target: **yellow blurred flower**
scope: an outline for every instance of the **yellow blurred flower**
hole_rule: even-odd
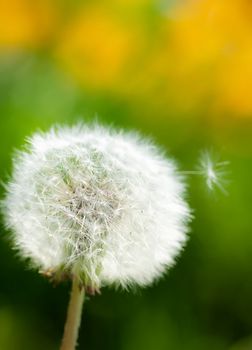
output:
[[[114,14],[105,10],[98,6],[84,8],[71,20],[66,28],[63,32],[56,50],[56,56],[60,63],[80,81],[92,88],[109,88],[119,82],[123,75],[127,74],[128,69],[141,44],[138,39],[138,33],[132,29],[130,25],[119,18]]]
[[[55,8],[53,5],[53,1],[41,0],[0,0],[0,48],[22,48],[27,47],[32,48],[37,47],[47,42],[49,38],[53,33],[56,23],[56,13]]]
[[[212,101],[212,105],[214,109],[229,111],[231,114],[248,115],[252,115],[252,49],[251,45],[252,31],[252,24],[251,20],[252,12],[252,8],[251,3],[247,0],[202,0],[198,1],[188,0],[184,2],[183,6],[177,7],[173,14],[173,22],[170,28],[171,32],[171,53],[176,63],[174,76],[178,79],[182,77],[180,84],[180,93],[190,95],[195,90],[201,92],[195,101],[196,106],[203,99],[208,99]],[[190,87],[188,90],[188,81]]]
[[[227,113],[231,115],[252,116],[252,48],[251,44],[252,32],[252,4],[250,0],[186,0],[175,2],[173,7],[162,13],[154,0],[112,0],[105,4],[100,1],[86,4],[74,2],[63,5],[53,0],[0,0],[0,49],[9,48],[37,48],[48,46],[57,63],[73,76],[76,81],[91,90],[109,91],[126,99],[142,108],[152,108],[160,114],[166,115],[167,106],[178,114],[191,112],[202,107],[216,115]]]
[[[217,108],[227,109],[229,111],[238,116],[251,117],[252,113],[252,47],[251,47],[236,53],[236,54],[225,63],[219,73],[219,79],[217,83],[216,91],[217,97]]]

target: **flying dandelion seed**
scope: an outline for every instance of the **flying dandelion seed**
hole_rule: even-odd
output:
[[[218,187],[224,194],[228,194],[224,186],[226,182],[226,178],[227,171],[226,167],[230,164],[228,161],[224,161],[220,162],[214,160],[214,157],[209,154],[210,153],[206,151],[204,152],[203,152],[200,158],[199,171],[201,174],[205,179],[207,186],[210,190],[212,190],[216,187]]]
[[[203,151],[200,156],[197,168],[193,171],[182,171],[181,173],[184,175],[198,175],[203,177],[209,190],[212,191],[216,188],[219,188],[223,193],[227,195],[228,193],[224,186],[227,184],[226,176],[227,174],[227,166],[229,165],[229,161],[219,161],[208,151]]]

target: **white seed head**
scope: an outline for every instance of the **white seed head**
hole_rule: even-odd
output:
[[[190,217],[190,211],[183,198],[185,187],[181,178],[178,174],[173,161],[166,159],[158,148],[148,141],[141,139],[136,133],[125,133],[96,125],[79,125],[75,127],[53,128],[47,133],[37,133],[30,139],[25,151],[18,152],[14,159],[14,168],[12,180],[7,186],[7,194],[3,203],[3,207],[7,225],[12,231],[14,244],[22,256],[29,259],[33,266],[45,272],[49,271],[58,276],[76,274],[86,286],[94,288],[112,284],[126,287],[130,285],[148,285],[163,274],[167,267],[171,266],[186,240],[187,223]]]

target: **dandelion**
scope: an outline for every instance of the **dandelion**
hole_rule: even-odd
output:
[[[74,349],[76,342],[85,292],[93,294],[99,291],[102,287],[112,285],[128,288],[135,285],[142,286],[149,285],[162,276],[166,270],[174,264],[174,260],[185,244],[190,211],[184,199],[185,185],[172,160],[166,158],[160,150],[148,140],[144,140],[135,133],[126,133],[97,125],[79,125],[74,127],[52,128],[48,133],[37,133],[29,140],[25,150],[16,153],[12,179],[6,187],[7,193],[3,203],[6,225],[11,229],[14,246],[22,257],[28,259],[31,265],[53,280],[60,281],[67,278],[73,281],[72,291],[63,341],[61,350]]]

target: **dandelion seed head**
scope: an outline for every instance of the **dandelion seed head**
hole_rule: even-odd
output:
[[[185,187],[173,161],[166,158],[160,150],[148,140],[144,140],[135,133],[126,133],[97,125],[79,125],[74,127],[52,128],[48,133],[37,133],[29,139],[26,149],[17,153],[13,162],[14,168],[12,178],[7,187],[7,193],[2,205],[7,226],[11,229],[14,244],[21,256],[30,260],[32,266],[46,273],[59,276],[76,274],[87,287],[98,288],[112,284],[124,287],[132,285],[146,286],[161,276],[172,263],[185,244],[190,216],[190,210],[184,199]]]

